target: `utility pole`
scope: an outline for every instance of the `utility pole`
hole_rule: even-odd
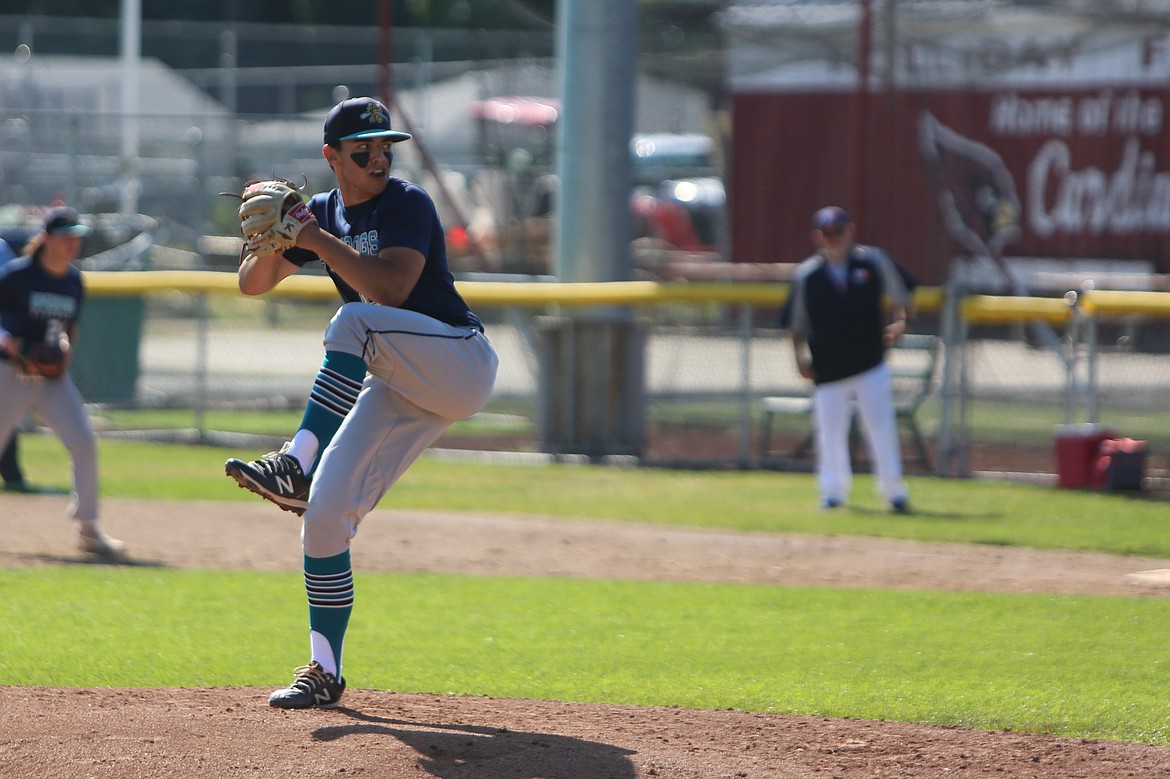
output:
[[[872,0],[859,0],[860,16],[858,35],[857,70],[857,81],[855,97],[854,148],[854,171],[851,211],[855,219],[864,219],[866,202],[865,189],[868,164],[867,155],[869,139],[870,111],[870,79],[872,27]]]
[[[138,176],[141,43],[141,0],[121,0],[120,53],[121,77],[121,174],[122,182],[119,209],[122,214],[137,214],[140,183]]]
[[[637,73],[638,4],[632,0],[559,0],[557,45],[561,114],[556,123],[557,199],[553,265],[561,282],[604,282],[629,280],[632,269],[630,245],[633,230],[630,202],[633,177],[629,142],[634,128],[634,96]],[[644,334],[627,309],[597,309],[541,320],[541,402],[538,411],[538,430],[543,449],[554,454],[583,454],[597,459],[615,455],[638,456],[642,452],[644,433]]]
[[[554,264],[560,281],[604,281],[627,280],[631,273],[630,241],[633,223],[628,202],[633,181],[629,143],[634,127],[634,87],[637,76],[637,4],[631,0],[560,0],[558,7],[558,60],[562,113],[557,122],[558,209]]]

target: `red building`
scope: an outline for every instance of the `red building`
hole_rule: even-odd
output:
[[[1051,258],[1102,268],[1170,272],[1170,35],[1153,28],[1041,10],[991,8],[987,5],[900,0],[897,19],[870,18],[864,3],[730,9],[723,18],[729,42],[733,129],[728,179],[732,260],[794,262],[809,254],[808,218],[816,208],[830,203],[846,207],[858,224],[860,241],[884,246],[926,284],[945,283],[955,256]]]

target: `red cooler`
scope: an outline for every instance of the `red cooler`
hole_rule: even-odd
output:
[[[1096,464],[1100,445],[1103,441],[1115,437],[1115,432],[1110,428],[1093,423],[1057,425],[1055,437],[1055,451],[1058,480],[1058,486],[1066,488],[1087,488],[1093,486]]]

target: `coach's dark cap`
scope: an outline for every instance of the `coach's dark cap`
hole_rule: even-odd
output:
[[[823,230],[831,228],[841,228],[851,223],[850,217],[842,208],[835,206],[826,206],[815,212],[812,218],[812,228],[816,230]]]
[[[358,97],[344,100],[332,108],[324,121],[324,142],[328,145],[338,147],[343,140],[375,138],[389,138],[392,143],[412,139],[412,134],[392,130],[389,111],[386,106],[374,98],[366,97]]]
[[[80,223],[80,214],[73,208],[62,206],[51,209],[47,214],[44,220],[44,231],[49,234],[65,234],[83,236],[89,234],[90,228]]]

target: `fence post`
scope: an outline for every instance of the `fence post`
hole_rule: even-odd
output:
[[[1078,422],[1082,393],[1079,382],[1078,374],[1080,359],[1080,345],[1082,323],[1078,303],[1078,296],[1075,291],[1071,290],[1064,295],[1065,302],[1069,305],[1070,313],[1068,328],[1068,344],[1067,357],[1065,361],[1066,374],[1065,407],[1065,424],[1071,425]]]
[[[738,449],[738,461],[741,468],[749,466],[752,434],[751,425],[751,406],[752,402],[751,381],[751,359],[753,307],[749,302],[739,306],[739,327],[742,347],[741,376],[742,392],[740,414],[740,431]]]
[[[195,380],[194,417],[197,439],[202,442],[207,440],[205,414],[207,402],[209,323],[209,311],[206,292],[198,292],[197,297],[197,321],[195,367]]]
[[[955,474],[955,447],[963,445],[954,443],[955,430],[954,421],[956,416],[955,401],[962,389],[959,383],[958,361],[963,351],[963,340],[966,336],[965,329],[960,327],[962,294],[959,280],[951,279],[947,285],[944,295],[942,315],[943,359],[942,380],[940,390],[940,418],[937,442],[938,453],[936,474],[943,477]]]
[[[1097,361],[1098,357],[1098,318],[1095,311],[1088,311],[1086,318],[1086,339],[1087,351],[1086,355],[1087,367],[1086,387],[1087,399],[1087,422],[1097,424],[1099,410]]]
[[[958,411],[959,429],[958,440],[955,447],[955,476],[966,477],[970,476],[968,455],[970,434],[969,425],[970,420],[969,353],[969,326],[967,321],[961,314],[957,317],[958,323]]]

